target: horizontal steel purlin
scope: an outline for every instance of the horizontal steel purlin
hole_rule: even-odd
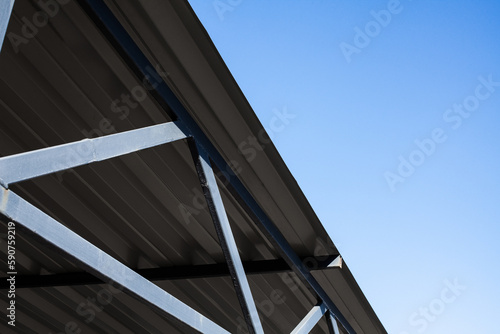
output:
[[[79,141],[50,147],[0,158],[0,184],[6,188],[13,183],[91,163],[116,157],[152,147],[187,138],[189,135],[187,131],[181,128],[177,122],[169,122],[161,124],[90,139],[84,139]]]
[[[18,195],[7,189],[0,187],[0,214],[4,215],[8,220],[15,222],[20,232],[45,243],[50,247],[73,259],[80,267],[106,282],[112,281],[130,295],[151,306],[159,314],[168,318],[187,330],[205,333],[230,333],[193,309],[132,270],[43,212],[26,201]]]
[[[215,264],[192,265],[180,266],[133,269],[137,273],[151,281],[159,281],[189,279],[206,278],[215,278],[226,277],[230,275],[227,263],[217,263]],[[66,273],[37,275],[18,275],[16,278],[16,288],[50,287],[57,286],[67,286],[84,285],[103,284],[104,282],[98,278],[86,272],[70,272]],[[289,273],[293,271],[283,259],[275,259],[273,260],[245,261],[243,265],[246,275],[257,275],[268,274]],[[311,271],[322,270],[335,270],[335,267],[327,266],[335,256],[330,256],[327,260],[319,262]],[[9,285],[7,281],[0,281],[0,290],[4,289],[8,289]],[[303,261],[313,258],[311,257],[304,257]]]
[[[310,332],[316,325],[322,317],[328,310],[325,304],[324,303],[314,306],[303,319],[295,328],[290,334],[306,334]]]

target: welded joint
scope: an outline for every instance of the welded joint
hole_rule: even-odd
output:
[[[4,187],[2,188],[8,189],[8,184],[4,182],[2,178],[0,176],[0,186]]]
[[[323,315],[329,311],[325,303],[321,302],[314,306],[301,321],[294,329],[290,334],[304,334],[309,333],[313,329],[323,316]]]

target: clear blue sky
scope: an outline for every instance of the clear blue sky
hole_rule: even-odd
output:
[[[311,1],[189,0],[263,125],[268,129],[277,109],[296,116],[283,128],[272,133],[274,143],[345,259],[365,294],[389,333],[403,334],[424,333],[500,333],[496,319],[500,311],[500,151],[500,1],[461,1],[401,0],[398,6],[395,1]]]

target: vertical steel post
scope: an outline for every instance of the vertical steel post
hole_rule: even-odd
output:
[[[241,308],[250,333],[264,333],[262,326],[250,288],[230,225],[219,190],[213,170],[211,166],[208,154],[195,140],[191,139],[189,142],[191,152],[197,171],[203,193],[207,202],[209,211],[211,215],[230,273]]]

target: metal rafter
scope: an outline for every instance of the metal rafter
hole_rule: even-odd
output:
[[[230,333],[193,309],[132,270],[40,210],[32,205],[10,190],[0,186],[0,213],[10,220],[15,222],[19,230],[44,243],[62,253],[92,274],[106,282],[113,282],[124,289],[127,293],[148,304],[161,315],[167,317],[181,327],[188,331],[195,331],[205,333]]]

